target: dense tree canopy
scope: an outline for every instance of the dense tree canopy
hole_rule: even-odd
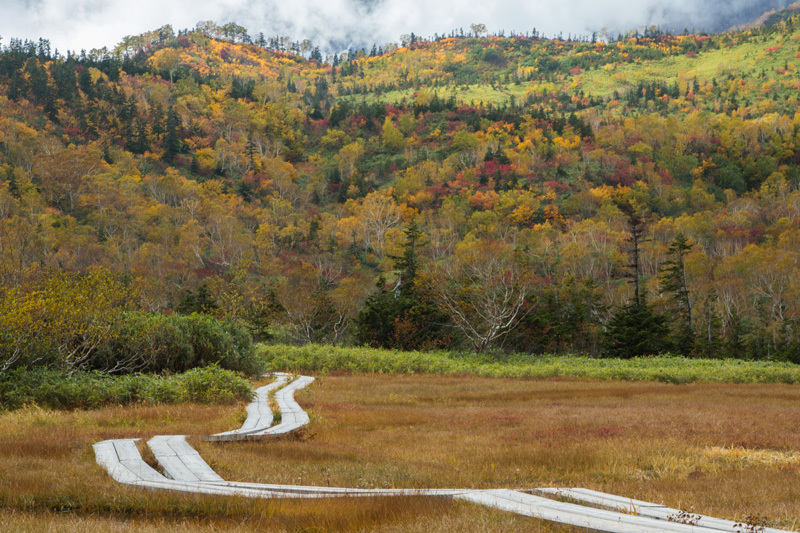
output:
[[[607,332],[634,327],[645,308],[657,318],[668,312],[664,344],[642,347],[640,352],[668,349],[692,355],[800,359],[800,171],[800,115],[797,111],[798,19],[789,18],[767,28],[717,35],[667,35],[653,29],[609,41],[549,39],[526,35],[483,37],[485,29],[428,40],[414,36],[405,46],[348,52],[323,63],[319,49],[282,39],[250,38],[240,26],[205,22],[177,33],[168,27],[126,39],[114,50],[56,56],[45,43],[12,41],[0,52],[0,301],[23,297],[34,304],[55,270],[89,280],[100,272],[131,292],[126,305],[148,312],[200,312],[247,323],[259,335],[295,341],[357,342],[408,348],[465,347],[530,351],[602,351]],[[637,284],[627,283],[631,231],[623,205],[639,207],[644,228],[637,238]],[[24,328],[25,319],[6,306],[0,319]],[[4,335],[4,358],[20,358],[18,344]]]

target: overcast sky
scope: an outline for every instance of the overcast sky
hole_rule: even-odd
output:
[[[59,51],[112,47],[126,35],[135,35],[171,23],[174,29],[193,28],[200,20],[213,20],[219,23],[233,21],[247,28],[251,35],[285,35],[297,39],[310,38],[325,48],[327,42],[343,49],[350,45],[362,46],[397,41],[400,35],[412,32],[427,37],[478,22],[486,24],[489,31],[530,32],[534,27],[549,37],[561,32],[586,35],[606,27],[615,33],[647,25],[667,25],[676,28],[717,29],[739,22],[738,18],[779,5],[785,5],[787,0],[457,0],[219,0],[211,1],[201,0],[0,0],[0,35],[7,46],[10,37],[31,38],[46,37]]]

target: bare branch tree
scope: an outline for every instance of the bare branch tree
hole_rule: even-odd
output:
[[[501,339],[517,325],[527,312],[525,304],[527,295],[536,284],[536,279],[526,267],[520,254],[510,245],[498,240],[485,239],[463,243],[459,246],[453,259],[436,269],[427,279],[428,286],[436,296],[440,308],[449,315],[454,325],[472,344],[476,351],[482,352]]]

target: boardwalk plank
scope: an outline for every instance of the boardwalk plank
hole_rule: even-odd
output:
[[[665,521],[673,520],[679,517],[681,510],[654,503],[631,499],[588,489],[577,488],[557,489],[549,488],[547,489],[536,489],[540,493],[569,498],[575,501],[591,505],[598,505],[610,509],[621,509],[634,510],[640,516],[644,516]],[[697,526],[703,527],[720,531],[732,532],[742,529],[742,527],[736,527],[738,522],[702,515],[695,513],[690,514],[700,518],[695,521]],[[761,533],[778,533],[782,530],[765,527]]]
[[[561,502],[516,491],[502,489],[496,490],[479,491],[478,495],[456,496],[456,498],[479,502],[499,509],[512,510],[521,514],[599,531],[606,531],[610,533],[623,533],[633,531],[644,533],[666,532],[671,533],[719,533],[717,530],[668,522],[647,517],[637,516]]]
[[[162,475],[153,469],[142,460],[135,443],[137,439],[120,439],[97,443],[93,446],[97,462],[106,468],[115,480],[121,483],[132,484],[138,484],[144,481],[157,481],[165,479]]]
[[[281,387],[287,383],[291,377],[288,373],[274,373],[275,380],[267,385],[256,389],[254,400],[248,405],[246,409],[248,416],[241,428],[205,437],[212,441],[241,440],[239,436],[263,431],[269,428],[272,424],[274,419],[273,414],[269,405],[269,396],[270,392]]]
[[[164,469],[169,478],[179,481],[193,482],[204,481],[222,481],[221,477],[215,473],[194,448],[190,446],[183,435],[154,437],[148,442],[158,462]]]

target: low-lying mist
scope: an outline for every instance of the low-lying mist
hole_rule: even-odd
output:
[[[289,36],[297,40],[309,38],[324,50],[330,52],[398,41],[401,35],[413,32],[422,37],[449,34],[451,30],[462,28],[467,32],[471,23],[484,23],[489,32],[530,33],[535,28],[544,36],[583,36],[605,29],[613,36],[633,29],[656,25],[672,31],[693,30],[718,31],[753,20],[767,10],[785,7],[791,0],[563,0],[559,2],[504,0],[489,2],[474,0],[441,0],[435,3],[419,0],[298,0],[291,2],[272,0],[223,0],[199,4],[192,0],[140,0],[134,4],[123,0],[5,0],[0,25],[0,34],[5,45],[10,37],[33,39],[45,37],[60,51],[112,47],[126,35],[139,34],[170,23],[176,29],[194,27],[199,20],[233,21],[247,28],[253,37],[262,32],[267,36]]]

